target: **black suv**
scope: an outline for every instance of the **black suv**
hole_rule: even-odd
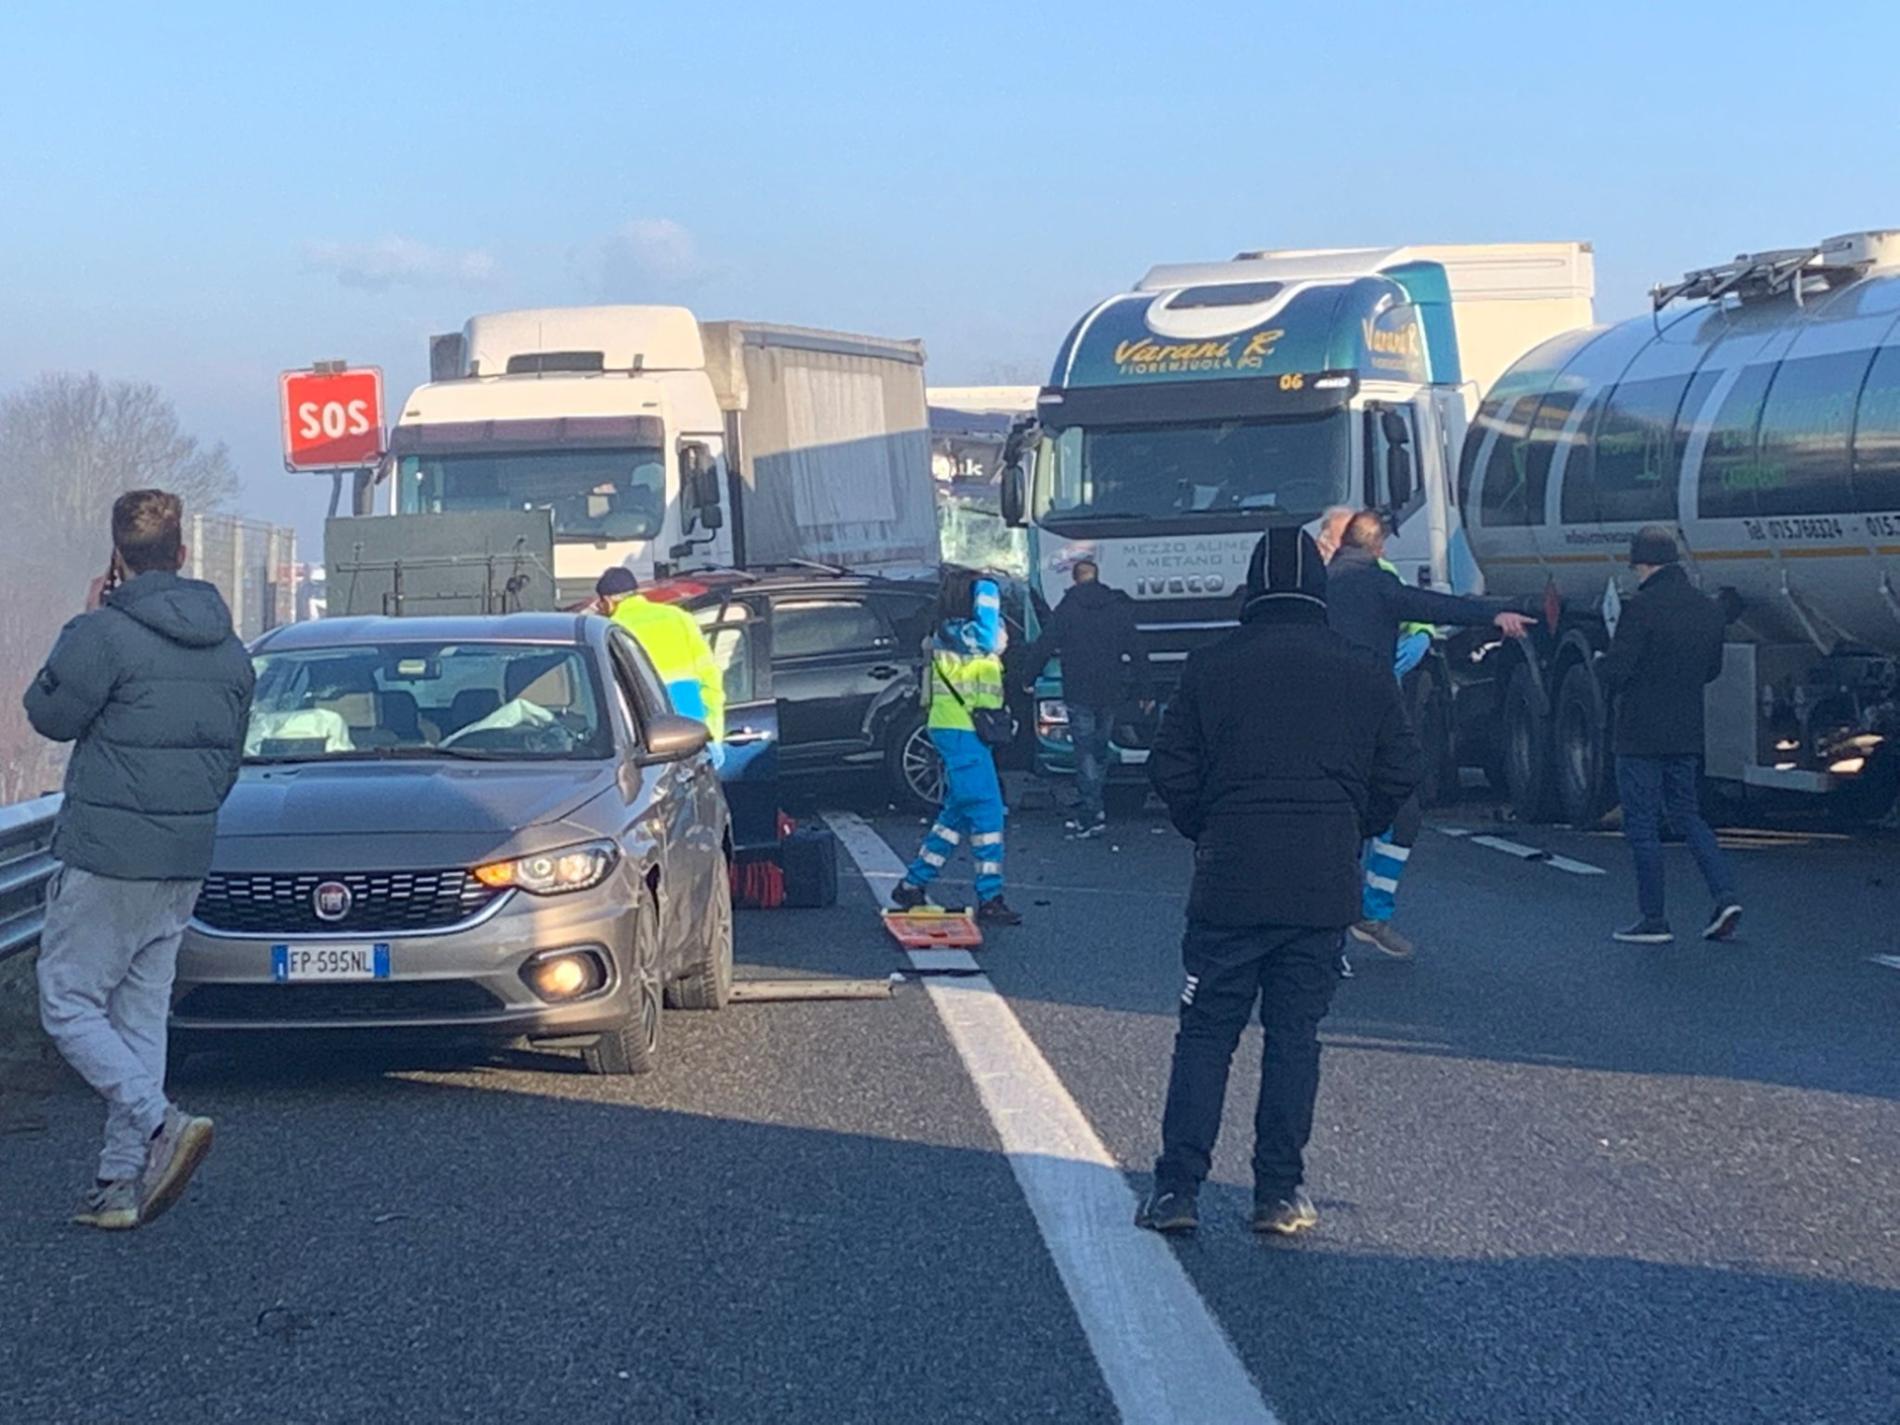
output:
[[[804,564],[679,575],[642,588],[647,597],[678,603],[698,618],[727,677],[727,742],[734,752],[769,741],[777,743],[776,771],[783,776],[858,768],[881,773],[892,796],[907,805],[934,808],[940,800],[943,774],[925,729],[920,697],[921,647],[930,630],[937,593],[936,582],[883,579],[830,566]],[[736,789],[729,763],[728,794]]]

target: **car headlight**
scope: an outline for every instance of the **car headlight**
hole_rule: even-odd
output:
[[[519,889],[535,895],[557,895],[589,889],[601,883],[613,869],[619,854],[613,841],[603,840],[560,849],[512,860],[489,863],[474,868],[472,875],[483,885],[496,889]]]
[[[1065,724],[1070,720],[1066,702],[1058,699],[1042,699],[1037,702],[1037,720],[1042,725],[1056,725]]]

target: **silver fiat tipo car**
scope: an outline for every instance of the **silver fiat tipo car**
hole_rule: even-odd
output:
[[[498,618],[325,619],[272,631],[254,649],[257,685],[243,772],[220,817],[214,863],[180,954],[171,1026],[181,1052],[237,1037],[303,1031],[421,1034],[578,1047],[595,1073],[639,1073],[654,1065],[664,1006],[717,1010],[730,994],[733,958],[728,810],[700,723],[674,714],[648,659],[625,632],[595,616],[521,614]]]

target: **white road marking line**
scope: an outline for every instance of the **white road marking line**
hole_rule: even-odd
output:
[[[927,978],[923,985],[975,1085],[1076,1311],[1110,1394],[1128,1425],[1173,1425],[1177,1422],[1219,1422],[1223,1425],[1274,1425],[1275,1418],[1220,1325],[1163,1239],[1131,1225],[1137,1201],[1115,1160],[987,975],[950,980]],[[868,882],[883,884],[903,864],[874,828],[853,813],[825,813],[825,818]],[[914,966],[945,959],[953,952],[911,952]]]
[[[1900,955],[1883,954],[1868,957],[1870,962],[1891,969],[1900,970]]]
[[[1525,860],[1536,860],[1544,858],[1546,853],[1540,849],[1490,835],[1475,835],[1470,838],[1471,844],[1483,846],[1509,854]]]
[[[1594,876],[1607,874],[1605,868],[1503,838],[1479,833],[1469,828],[1437,826],[1435,830],[1444,835],[1503,852],[1525,861],[1540,861],[1553,868],[1577,875]]]
[[[1552,854],[1547,859],[1547,864],[1556,869],[1580,875],[1606,875],[1604,868],[1563,856]]]

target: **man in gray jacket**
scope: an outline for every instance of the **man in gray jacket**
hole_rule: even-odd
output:
[[[216,815],[238,774],[253,687],[252,666],[215,587],[178,576],[184,561],[181,501],[165,491],[139,490],[120,496],[112,509],[113,561],[92,609],[66,626],[23,700],[34,728],[53,741],[74,743],[52,849],[59,866],[50,890],[37,970],[42,1023],[65,1059],[108,1103],[106,1137],[95,1183],[72,1220],[106,1230],[138,1227],[173,1205],[211,1145],[212,1123],[177,1109],[164,1095],[167,1022],[178,947],[211,860]]]

